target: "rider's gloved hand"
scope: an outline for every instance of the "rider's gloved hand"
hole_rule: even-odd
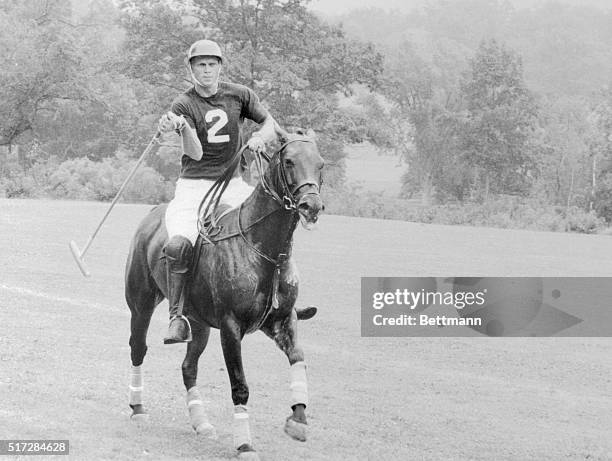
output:
[[[266,147],[263,137],[256,131],[247,142],[247,145],[250,150],[256,153],[265,153]]]
[[[158,130],[162,133],[173,131],[181,131],[184,127],[186,125],[186,121],[183,116],[179,116],[171,112],[166,112],[160,119],[158,123]]]

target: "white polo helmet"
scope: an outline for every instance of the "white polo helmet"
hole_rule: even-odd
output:
[[[217,43],[211,40],[200,40],[193,43],[190,47],[187,54],[187,63],[190,63],[191,59],[198,56],[212,56],[217,57],[222,64],[223,60],[222,51]]]

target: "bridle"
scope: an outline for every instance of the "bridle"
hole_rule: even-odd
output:
[[[243,204],[240,205],[238,215],[238,230],[247,247],[264,259],[274,265],[279,270],[290,255],[292,235],[299,219],[298,203],[305,195],[319,195],[321,184],[316,184],[308,181],[304,181],[298,184],[294,181],[293,175],[289,175],[285,169],[284,158],[283,154],[287,145],[296,142],[314,142],[308,139],[294,139],[284,143],[271,158],[263,153],[255,153],[255,159],[259,177],[259,181],[264,191],[276,201],[280,208],[272,211],[259,218],[243,230],[240,218]],[[285,210],[291,212],[291,219],[287,239],[276,258],[267,255],[257,248],[246,238],[245,231],[275,212]],[[277,177],[276,181],[280,186],[282,197],[266,181],[262,158],[267,159],[270,170],[276,167]],[[304,186],[316,186],[316,191],[307,192],[300,197],[298,193]],[[291,182],[287,178],[291,176]]]
[[[255,160],[259,176],[259,181],[265,193],[272,197],[279,207],[262,215],[243,229],[241,219],[243,204],[239,207],[237,219],[239,234],[249,249],[274,266],[272,285],[265,312],[255,329],[259,328],[265,322],[271,311],[279,308],[278,297],[278,289],[281,269],[290,257],[292,244],[292,237],[299,218],[298,205],[302,198],[308,195],[319,195],[321,185],[307,180],[296,183],[292,170],[288,173],[285,168],[284,155],[287,146],[293,143],[300,142],[315,143],[311,140],[306,138],[287,140],[271,157],[264,153],[255,153]],[[291,212],[291,220],[287,237],[276,257],[266,254],[247,239],[246,232],[271,215],[282,210]],[[246,145],[237,151],[223,175],[216,181],[201,201],[198,211],[198,229],[204,239],[210,241],[200,221],[210,214],[212,227],[216,227],[214,213],[227,186],[232,178],[244,151],[247,147]],[[266,180],[265,169],[263,164],[264,160],[269,164],[268,169],[276,169],[276,182],[280,187],[279,194]],[[314,186],[316,190],[306,192],[300,196],[298,192],[307,186]],[[201,213],[204,206],[204,214]]]
[[[306,181],[299,184],[294,184],[292,173],[290,183],[284,164],[284,153],[287,146],[296,142],[314,143],[311,139],[294,139],[286,141],[271,157],[264,153],[255,153],[255,161],[259,176],[259,181],[265,192],[269,195],[283,208],[297,213],[298,193],[304,187],[310,185],[317,187],[317,192],[308,192],[302,195],[319,195],[321,185]],[[230,182],[244,152],[248,148],[246,144],[234,154],[225,172],[213,184],[201,201],[198,210],[198,231],[202,234],[201,220],[210,215],[214,227],[216,225],[214,213],[220,202],[223,193]],[[275,164],[271,162],[276,159],[278,164],[277,173],[277,181],[281,187],[282,197],[268,184],[265,178],[265,169],[263,165],[264,160],[269,164],[269,168],[274,168]]]
[[[319,195],[321,183],[317,184],[306,180],[298,184],[295,183],[294,175],[292,173],[288,175],[285,166],[283,155],[287,146],[296,142],[314,143],[309,139],[294,139],[286,142],[281,146],[271,158],[264,154],[255,154],[255,160],[258,171],[260,182],[265,192],[269,195],[282,207],[287,210],[297,212],[298,200],[307,195]],[[269,185],[265,179],[262,157],[267,160],[269,164],[269,168],[274,168],[278,163],[277,173],[278,177],[277,182],[281,185],[282,197]],[[307,192],[300,197],[299,192],[304,186],[312,186],[316,187],[316,192],[313,191]],[[271,161],[277,159],[273,165]]]

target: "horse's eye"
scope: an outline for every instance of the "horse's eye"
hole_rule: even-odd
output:
[[[292,167],[294,166],[294,162],[293,161],[289,159],[285,159],[284,163],[286,167]]]

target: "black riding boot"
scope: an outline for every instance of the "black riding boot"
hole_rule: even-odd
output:
[[[190,241],[186,238],[182,236],[173,236],[164,248],[166,262],[170,321],[167,335],[164,339],[164,344],[172,344],[182,342],[190,342],[192,339],[191,328],[188,320],[183,314],[185,299],[189,290],[188,284],[189,276],[189,271],[192,259],[193,248]]]

